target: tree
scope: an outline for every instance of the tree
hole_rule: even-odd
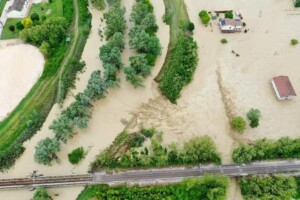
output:
[[[23,30],[24,28],[24,26],[21,21],[20,21],[16,23],[16,28],[19,30]]]
[[[143,82],[142,78],[136,73],[135,69],[129,66],[124,68],[124,72],[126,76],[126,80],[132,83],[132,84],[135,88],[143,86],[142,82]]]
[[[28,28],[30,28],[31,27],[33,23],[31,19],[28,17],[26,19],[25,17],[22,21],[22,23],[25,29]]]
[[[210,17],[207,11],[205,10],[203,10],[199,12],[199,16],[201,20],[201,22],[205,25],[207,25],[210,21],[211,18]]]
[[[14,25],[10,25],[9,28],[10,31],[13,32],[15,31],[15,26]]]
[[[300,0],[296,0],[295,3],[295,7],[300,7]]]
[[[50,52],[49,48],[50,50],[50,45],[46,42],[44,40],[39,48],[43,55],[47,57],[48,55],[49,57]]]
[[[33,200],[52,200],[51,196],[48,194],[46,189],[44,188],[37,188],[37,189],[34,194]]]
[[[241,133],[246,129],[246,121],[242,118],[244,117],[239,116],[238,117],[234,117],[231,122],[231,127],[235,130]]]
[[[227,11],[225,14],[225,18],[233,19],[233,11]]]
[[[51,139],[47,137],[47,138],[44,139],[38,142],[36,147],[35,148],[35,153],[34,158],[38,163],[46,165],[50,165],[52,160],[55,159],[57,159],[57,157],[56,153],[60,151],[60,142],[56,139]]]
[[[100,10],[104,10],[105,8],[105,0],[93,0],[92,2],[95,7]]]
[[[252,108],[251,108],[247,114],[247,117],[250,121],[250,126],[253,128],[255,128],[259,126],[259,120],[261,116],[261,114],[260,110]]]
[[[106,93],[107,86],[105,82],[102,78],[100,74],[100,71],[94,71],[91,75],[86,88],[84,92],[84,94],[90,98],[91,99],[96,99],[103,98],[104,96],[105,91]]]
[[[190,22],[189,22],[187,26],[187,30],[191,32],[193,32],[193,31],[195,28],[194,23]]]
[[[125,20],[124,16],[125,12],[125,8],[122,7],[118,4],[114,4],[109,10],[109,11],[104,14],[104,18],[106,21],[107,26],[106,27],[104,34],[105,35],[107,40],[112,36],[113,36],[114,33],[119,32],[123,33],[126,25],[125,24]]]
[[[85,154],[85,152],[83,148],[84,147],[79,147],[75,149],[70,153],[68,154],[68,158],[70,162],[70,163],[74,164],[78,164],[80,160],[84,158]]]
[[[39,15],[36,13],[32,13],[30,17],[33,22],[38,22],[40,19]]]
[[[148,13],[145,17],[141,22],[141,24],[146,31],[146,32],[151,33],[155,33],[158,29],[158,27],[156,23],[156,19],[154,14],[152,13]]]
[[[255,149],[251,146],[242,144],[242,145],[235,149],[234,150],[232,156],[234,162],[237,163],[241,164],[242,163],[246,163],[251,161],[256,157],[256,153]]]
[[[294,46],[298,44],[300,42],[296,39],[292,39],[291,41],[291,45]]]

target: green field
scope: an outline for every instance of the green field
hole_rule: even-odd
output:
[[[8,39],[17,38],[19,33],[19,31],[15,26],[15,31],[13,32],[9,30],[9,27],[12,25],[16,26],[16,23],[22,20],[23,19],[8,19],[5,24],[2,34],[1,39]]]
[[[47,18],[55,16],[63,16],[63,4],[62,0],[53,0],[53,2],[51,3],[43,3],[33,4],[30,11],[29,16],[33,13],[37,13],[40,17],[42,16],[46,16]]]
[[[0,0],[0,16],[1,16],[7,1],[8,0]]]

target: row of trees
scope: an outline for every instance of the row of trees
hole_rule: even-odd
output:
[[[235,163],[246,163],[251,161],[260,160],[274,159],[281,158],[279,159],[296,158],[300,158],[300,139],[291,139],[287,137],[283,137],[278,140],[270,140],[266,139],[266,138],[255,141],[254,143],[250,145],[242,144],[233,151],[232,157]]]
[[[266,199],[273,200],[288,200],[293,199],[294,196],[296,192],[297,185],[295,180],[293,177],[275,176],[260,177],[256,176],[250,176],[246,177],[241,177],[240,182],[241,192],[245,200],[268,200]]]
[[[134,24],[134,27],[130,30],[129,35],[130,38],[129,43],[130,47],[136,50],[137,54],[129,58],[129,66],[124,68],[124,72],[126,75],[126,80],[133,84],[134,87],[142,86],[143,78],[145,78],[151,74],[152,67],[155,65],[156,58],[161,52],[161,46],[159,40],[156,35],[158,28],[156,21],[155,15],[153,13],[153,6],[149,0],[136,0],[136,2],[133,6],[131,14],[130,19]]]
[[[107,87],[105,81],[101,78],[100,71],[96,71],[92,73],[87,86],[83,93],[80,93],[75,96],[75,101],[68,107],[63,111],[59,118],[53,121],[49,127],[55,134],[54,139],[46,138],[38,143],[36,147],[36,151],[34,156],[36,161],[42,164],[49,165],[53,159],[56,159],[57,157],[56,153],[60,151],[60,142],[66,143],[68,139],[72,138],[74,136],[76,128],[88,128],[88,122],[91,117],[92,111],[92,102],[97,99],[103,98]]]
[[[107,44],[103,45],[100,49],[100,58],[103,64],[103,67],[105,71],[104,74],[105,81],[107,82],[108,86],[113,86],[117,84],[117,74],[120,69],[123,65],[121,59],[121,52],[123,51],[125,43],[124,40],[124,32],[126,27],[124,13],[125,15],[125,8],[121,6],[120,1],[115,1],[111,2],[111,6],[112,5],[108,12],[103,15],[107,25],[104,33],[107,40],[108,40]]]
[[[170,185],[150,186],[146,187],[134,186],[130,187],[124,186],[117,186],[111,187],[107,185],[101,185],[89,186],[78,196],[77,200],[94,199],[167,199],[171,200],[184,199],[197,200],[195,199],[208,200],[226,200],[226,194],[229,183],[228,177],[217,175],[205,175],[204,177],[198,178],[192,178],[184,180],[179,183]]]
[[[216,147],[212,140],[208,136],[200,137],[196,137],[184,143],[181,149],[179,145],[174,143],[167,146],[162,146],[162,133],[155,132],[150,145],[143,148],[141,148],[146,138],[147,133],[151,133],[151,137],[154,133],[148,130],[144,130],[139,134],[135,133],[129,134],[127,133],[126,143],[123,142],[125,138],[122,132],[123,136],[117,138],[116,140],[120,140],[121,137],[122,144],[120,147],[119,143],[114,142],[112,146],[102,151],[99,155],[94,163],[92,163],[92,171],[101,168],[109,169],[120,168],[143,167],[157,167],[173,165],[180,165],[191,164],[208,163],[212,162],[220,164],[221,160],[220,156],[217,152]],[[115,151],[115,149],[119,149],[121,151]]]

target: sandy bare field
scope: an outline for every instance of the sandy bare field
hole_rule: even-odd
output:
[[[1,69],[0,78],[1,83],[0,86],[0,120],[3,120],[19,103],[27,94],[43,72],[43,67],[45,62],[43,56],[36,47],[30,45],[20,44],[13,45],[12,46],[13,42],[2,42],[0,48],[0,71]]]

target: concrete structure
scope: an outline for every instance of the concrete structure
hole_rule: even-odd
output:
[[[296,94],[292,85],[288,77],[289,76],[276,76],[278,77],[274,77],[271,82],[272,84],[272,86],[279,101],[280,100],[289,100],[296,96]]]
[[[243,24],[241,20],[239,19],[232,19],[224,18],[226,19],[221,19],[219,23],[220,28],[223,33],[229,33],[240,32],[242,28]]]

